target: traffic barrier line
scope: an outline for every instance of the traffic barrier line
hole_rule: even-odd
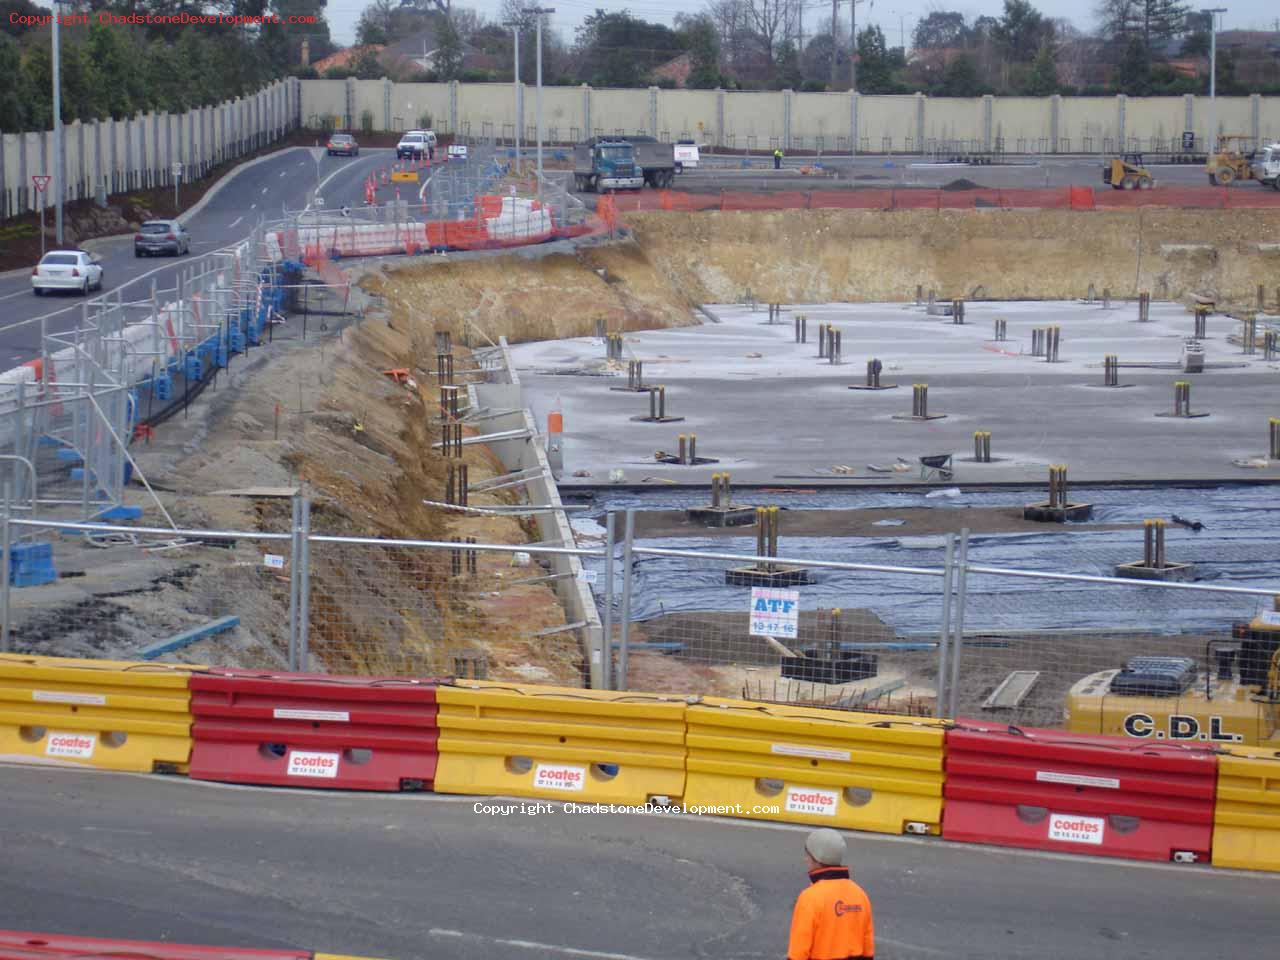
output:
[[[943,822],[943,839],[1144,860],[1194,862],[1208,859],[1212,845],[1218,757],[1210,749],[1169,743],[1159,744],[1114,737],[960,720],[947,732]]]
[[[884,833],[939,834],[942,813],[944,721],[807,708],[705,697],[687,709],[688,780],[684,801],[691,806],[727,806],[736,808],[744,818],[815,824]]]
[[[298,674],[270,674],[222,667],[191,676],[194,745],[190,768],[191,778],[226,782],[372,790],[430,789],[436,776],[438,731],[435,681],[404,678],[350,677]]]
[[[0,930],[0,958],[7,958],[11,950],[19,960],[27,960],[31,957],[42,957],[48,960],[92,960],[112,958],[128,958],[132,960],[313,960],[313,952],[308,950],[270,950],[95,938],[16,930]]]
[[[685,793],[685,700],[671,696],[552,687],[523,686],[481,681],[455,681],[455,685],[439,687],[440,760],[434,789],[441,793],[512,795],[623,804],[643,804],[655,796],[677,800]]]
[[[1217,792],[1214,816],[1212,863],[1216,866],[1280,872],[1280,750],[1244,747],[1226,747],[1219,750]]]
[[[87,766],[138,772],[185,772],[191,751],[191,724],[189,676],[203,667],[147,663],[86,660],[0,653],[0,759],[14,759],[62,765]]]

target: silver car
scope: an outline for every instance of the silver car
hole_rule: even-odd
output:
[[[190,235],[177,220],[156,220],[144,222],[135,236],[135,257],[160,253],[169,253],[176,256],[188,253],[190,246]]]
[[[86,294],[92,289],[101,290],[103,282],[103,271],[96,258],[83,251],[63,250],[47,252],[32,271],[31,281],[34,294],[38,296],[53,290],[68,290]]]

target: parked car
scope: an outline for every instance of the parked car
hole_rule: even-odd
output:
[[[103,270],[96,256],[77,250],[57,250],[46,253],[32,271],[31,280],[34,294],[38,296],[50,290],[68,290],[77,291],[84,295],[91,289],[100,290],[103,284]]]
[[[679,139],[674,146],[675,173],[681,173],[686,169],[697,169],[700,159],[700,148],[695,141],[688,139]]]
[[[456,160],[464,162],[468,161],[468,147],[464,144],[452,144],[448,146],[447,155],[450,161]]]
[[[170,253],[176,256],[188,253],[190,246],[190,235],[177,220],[155,220],[144,222],[139,231],[135,236],[134,248],[136,257],[161,253]]]
[[[428,154],[428,142],[423,131],[407,131],[401,138],[396,147],[396,159],[420,159]]]
[[[329,139],[327,145],[327,155],[332,156],[340,154],[347,156],[359,156],[359,145],[351,134],[332,134]]]

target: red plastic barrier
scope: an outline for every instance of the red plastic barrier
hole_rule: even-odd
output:
[[[961,720],[947,733],[942,834],[944,839],[1166,862],[1185,850],[1200,860],[1208,858],[1211,846],[1217,761],[1209,749],[1173,744],[1153,744],[1120,738]]]
[[[245,670],[220,668],[191,676],[194,745],[190,769],[191,778],[229,782],[362,790],[431,789],[436,771],[438,731],[435,681],[300,674],[263,674]]]
[[[0,958],[7,960],[11,956],[24,960],[40,957],[85,960],[97,958],[128,958],[132,960],[310,960],[312,953],[306,950],[268,950],[90,938],[26,931],[0,930]]]

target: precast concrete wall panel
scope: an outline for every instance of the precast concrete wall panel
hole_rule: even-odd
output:
[[[1018,150],[1018,144],[1024,144],[1027,151],[1040,151],[1039,144],[1046,144],[1045,153],[1054,150],[1052,143],[1053,136],[1050,98],[1011,97],[992,99],[991,136],[993,150],[1000,141],[1005,151],[1010,152]],[[975,139],[983,141],[985,130],[980,127]]]
[[[354,80],[354,113],[351,119],[351,127],[356,130],[362,129],[362,116],[367,111],[373,116],[373,129],[380,129],[384,126],[385,82],[380,79],[375,80]]]
[[[1253,127],[1252,108],[1249,98],[1231,98],[1217,97],[1216,102],[1216,127],[1219,135],[1240,135],[1251,136]],[[1206,97],[1196,97],[1194,106],[1197,135],[1207,139],[1210,132],[1210,99]],[[1279,102],[1280,98],[1269,98],[1274,102]]]
[[[303,122],[309,125],[317,123],[317,118],[339,116],[345,112],[346,96],[346,80],[307,80],[302,82],[302,110]]]
[[[548,140],[565,143],[584,138],[585,119],[583,115],[583,89],[579,87],[543,87],[544,135]],[[524,90],[524,119],[526,127],[536,124],[536,87],[526,84]],[[515,98],[514,87],[508,83],[505,88],[508,101],[507,116],[515,118]]]
[[[1059,124],[1059,136],[1070,140],[1074,149],[1090,152],[1116,151],[1115,143],[1118,136],[1118,110],[1116,98],[1100,98],[1062,97],[1061,102]],[[1110,141],[1111,147],[1103,146]]]
[[[1280,97],[1261,98],[1259,114],[1260,126],[1260,136],[1265,143],[1272,143],[1280,141]]]
[[[793,144],[799,143],[806,149],[814,148],[817,138],[822,138],[824,151],[835,150],[839,137],[848,138],[851,134],[852,96],[847,93],[805,93],[792,95],[791,124],[791,133]],[[873,148],[879,150],[879,140],[872,140]]]
[[[424,114],[430,114],[433,126],[449,120],[449,85],[440,83],[399,83],[393,85],[391,108],[393,127],[402,130],[417,128]],[[381,116],[380,106],[375,116]]]
[[[703,144],[713,142],[716,135],[717,95],[716,91],[700,90],[660,90],[657,95],[658,99],[657,117],[659,136],[667,132],[673,140],[683,136],[689,136]]]
[[[1153,141],[1159,141],[1157,145],[1172,144],[1167,149],[1180,149],[1182,133],[1185,129],[1185,100],[1181,97],[1154,97],[1140,98],[1128,97],[1125,102],[1126,127],[1125,134],[1127,147],[1133,146],[1136,137],[1139,150],[1151,150]]]
[[[611,135],[620,131],[628,135],[647,134],[649,130],[649,90],[596,90],[590,93],[593,131],[598,131],[603,135]],[[526,99],[526,121],[531,124],[535,121],[534,106],[535,91],[530,89]]]
[[[859,138],[869,142],[871,149],[878,150],[886,137],[891,139],[892,149],[900,151],[908,149],[908,143],[913,151],[919,151],[917,124],[918,97],[913,96],[862,96],[859,100]],[[848,136],[847,130],[841,135]]]
[[[774,138],[780,143],[784,134],[782,94],[778,92],[731,92],[725,94],[725,131],[726,145],[738,149],[747,148],[750,138],[754,138],[754,149],[767,149]]]
[[[979,98],[930,98],[925,100],[925,127],[924,131],[926,142],[937,140],[938,144],[960,142],[968,144],[976,141],[981,149],[983,125],[983,100]]]

